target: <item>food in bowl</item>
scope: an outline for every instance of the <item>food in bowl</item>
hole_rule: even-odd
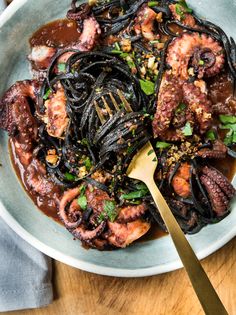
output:
[[[86,246],[98,249],[124,248],[148,233],[152,227],[166,229],[146,186],[141,182],[127,178],[125,174],[132,157],[147,141],[151,140],[158,158],[158,165],[155,175],[155,180],[185,234],[198,233],[205,225],[218,222],[230,213],[230,203],[236,191],[230,182],[234,173],[234,147],[236,140],[236,101],[234,96],[236,73],[236,44],[218,26],[197,17],[184,1],[122,1],[112,0],[91,2],[77,6],[77,1],[73,1],[65,19],[55,21],[43,26],[33,34],[30,40],[31,51],[28,57],[32,71],[32,80],[17,81],[2,97],[0,104],[0,127],[10,134],[10,148],[13,164],[25,189],[38,207],[53,217],[58,216],[68,230]]]

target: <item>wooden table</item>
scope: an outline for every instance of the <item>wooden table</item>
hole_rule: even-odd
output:
[[[6,313],[8,315],[106,315],[167,315],[195,315],[204,314],[195,295],[184,270],[180,270],[161,275],[151,277],[132,279],[119,278],[100,276],[81,271],[58,262],[54,262],[54,277],[55,301],[49,306],[36,310],[19,311]],[[236,315],[236,237],[223,248],[203,261],[203,265],[213,284],[221,298],[230,315]]]

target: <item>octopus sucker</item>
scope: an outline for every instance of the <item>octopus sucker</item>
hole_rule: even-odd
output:
[[[122,207],[116,220],[116,222],[121,223],[125,223],[134,221],[140,218],[148,209],[147,205],[144,203],[143,203],[139,205],[131,205],[123,207]]]
[[[212,167],[205,166],[202,170],[202,173],[216,183],[229,199],[232,199],[235,195],[236,192],[235,189],[225,176],[220,172],[216,169]]]
[[[71,189],[65,192],[60,202],[58,215],[68,229],[72,229],[78,227],[81,222],[81,215],[75,219],[75,215],[71,218],[67,212],[66,210],[67,204],[72,202],[73,200],[77,201],[76,200],[75,198],[79,196],[80,192],[80,188],[79,187],[75,187],[77,188]],[[78,211],[79,211],[79,209],[75,209]]]
[[[217,216],[221,216],[225,214],[226,213],[228,209],[229,201],[225,194],[224,193],[221,189],[216,182],[209,177],[205,175],[202,175],[200,179],[206,190],[208,194],[209,195],[213,210],[214,210],[217,215]]]
[[[219,140],[215,140],[213,143],[212,148],[204,148],[199,150],[196,155],[204,159],[222,159],[226,158],[227,152],[227,148],[225,144],[221,141]]]
[[[176,110],[183,98],[182,85],[180,81],[174,76],[170,75],[166,72],[161,84],[160,91],[158,98],[155,116],[152,124],[153,128],[154,136],[159,136],[165,133],[168,129],[173,118]]]
[[[194,114],[196,118],[197,124],[198,124],[200,133],[204,133],[211,127],[213,119],[212,115],[211,106],[211,102],[208,98],[207,93],[203,92],[202,91],[200,87],[193,83],[184,82],[183,87],[183,99],[190,109]]]
[[[191,66],[191,62],[194,61],[193,67],[197,65],[194,70],[198,73],[198,78],[215,76],[217,74],[223,69],[225,61],[225,57],[223,47],[216,40],[205,34],[193,33],[184,33],[179,37],[175,38],[169,46],[167,54],[166,62],[172,69],[172,75],[179,77],[183,80],[189,80],[189,74],[188,70]],[[202,60],[202,64],[203,65],[198,61]]]
[[[184,82],[178,78],[166,72],[162,81],[158,98],[156,111],[152,125],[154,136],[159,137],[168,141],[179,141],[184,139],[185,137],[181,129],[187,122],[201,134],[205,133],[211,126],[213,120],[211,108],[211,101],[209,100],[206,87],[205,82],[197,80],[194,83]],[[184,108],[180,112],[177,108],[183,104]]]
[[[82,241],[92,240],[100,236],[104,230],[106,226],[106,222],[105,221],[101,223],[97,226],[97,227],[91,230],[87,228],[83,224],[72,230],[72,232],[71,232],[74,236]]]

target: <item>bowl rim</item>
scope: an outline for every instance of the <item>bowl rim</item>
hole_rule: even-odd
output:
[[[89,272],[101,275],[130,278],[133,277],[143,277],[156,275],[173,271],[184,267],[180,259],[175,260],[162,266],[159,265],[154,267],[130,269],[119,268],[105,267],[101,266],[91,263],[85,262],[77,258],[77,259],[65,254],[42,242],[32,235],[18,223],[16,219],[11,215],[3,204],[0,199],[0,216],[10,228],[14,231],[23,239],[28,243],[43,253],[52,258],[66,264],[79,269]],[[196,254],[199,260],[203,259],[207,257],[219,249],[227,243],[236,236],[236,227],[230,230],[225,236],[204,249],[200,251]]]
[[[124,277],[142,277],[160,274],[175,270],[183,267],[181,260],[177,259],[171,262],[161,266],[160,265],[146,268],[135,268],[131,269],[117,268],[99,266],[93,263],[89,263],[62,253],[61,251],[57,250],[43,242],[40,241],[19,224],[15,218],[11,215],[3,204],[0,198],[0,216],[10,228],[14,231],[23,239],[28,243],[43,253],[53,258],[54,259],[71,266],[82,270],[97,274],[109,276]],[[236,236],[236,226],[226,233],[223,238],[219,239],[203,250],[200,250],[197,254],[198,259],[202,259],[210,255],[219,249]],[[21,7],[29,0],[14,0],[5,10],[0,16],[0,29],[17,11]]]

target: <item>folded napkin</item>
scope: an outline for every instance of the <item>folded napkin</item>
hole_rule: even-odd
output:
[[[12,230],[11,230],[0,217],[0,312],[30,308],[35,308],[44,306],[52,302],[53,298],[51,279],[51,259],[38,251],[23,240]]]

